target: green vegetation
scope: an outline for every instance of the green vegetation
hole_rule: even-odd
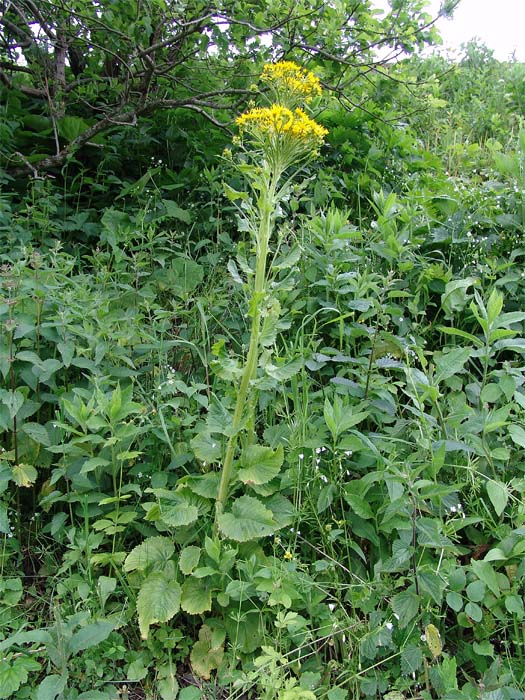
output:
[[[525,244],[525,65],[497,62],[485,47],[470,43],[458,64],[436,55],[420,59],[412,51],[435,37],[420,0],[398,1],[382,23],[365,2],[354,3],[354,31],[341,34],[349,6],[292,3],[219,6],[78,1],[70,6],[12,1],[3,15],[0,180],[0,698],[60,700],[259,698],[266,700],[513,700],[525,697]],[[402,60],[367,68],[374,43],[406,51]]]

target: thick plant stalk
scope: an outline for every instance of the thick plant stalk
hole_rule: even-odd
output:
[[[258,212],[260,218],[256,246],[256,267],[253,293],[251,298],[252,318],[249,347],[238,391],[232,422],[232,432],[227,444],[216,503],[216,528],[218,518],[223,511],[227,498],[233,470],[233,465],[238,435],[243,419],[247,403],[250,384],[256,374],[260,348],[259,343],[261,319],[261,306],[266,290],[267,262],[269,243],[272,231],[272,215],[275,208],[275,193],[280,176],[280,172],[272,171],[262,184],[258,207]]]

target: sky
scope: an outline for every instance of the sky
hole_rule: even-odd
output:
[[[477,37],[494,52],[495,57],[500,60],[508,60],[514,52],[517,60],[525,62],[525,0],[461,0],[459,7],[455,11],[453,19],[449,20],[443,18],[438,21],[438,26],[446,48],[459,50],[462,43],[467,43],[470,39]],[[428,0],[429,12],[434,16],[439,10],[441,0]],[[374,0],[378,7],[388,7],[388,0]]]

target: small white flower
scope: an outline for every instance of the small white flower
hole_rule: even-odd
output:
[[[325,482],[323,483],[328,483],[328,479],[325,475],[321,474],[320,477],[321,481]]]
[[[299,455],[299,460],[303,460],[304,459],[304,455],[305,454],[301,453]]]
[[[388,621],[385,625],[385,626],[388,630],[392,630],[393,628],[393,623],[389,622]]]
[[[450,509],[451,514],[452,513],[456,513],[457,511],[456,507],[454,506],[453,505]]]
[[[333,612],[335,608],[335,604],[333,603],[329,603],[328,606],[331,612]]]

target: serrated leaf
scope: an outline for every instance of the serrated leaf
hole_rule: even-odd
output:
[[[137,599],[137,608],[140,632],[143,639],[148,639],[149,627],[153,624],[161,622],[167,622],[180,610],[181,589],[178,583],[161,572],[154,572],[142,583]]]
[[[280,529],[289,526],[293,521],[296,515],[296,511],[293,505],[288,498],[279,493],[275,493],[274,495],[264,499],[263,503],[272,513],[276,525],[276,529]]]
[[[184,527],[190,525],[198,519],[199,512],[197,506],[182,500],[179,503],[167,509],[163,509],[161,513],[161,520],[170,527]]]
[[[490,480],[492,481],[487,481],[486,486],[487,493],[497,515],[501,516],[505,509],[509,498],[509,490],[506,484],[496,481]]]
[[[199,562],[201,554],[201,548],[194,546],[186,546],[180,553],[178,562],[180,571],[185,575],[190,575]]]
[[[212,609],[211,591],[204,579],[187,578],[182,587],[181,602],[181,608],[186,612],[190,614],[201,614]]]
[[[272,534],[279,528],[274,519],[272,511],[267,508],[256,498],[245,495],[234,500],[231,507],[231,512],[223,513],[218,517],[218,524],[223,535],[235,541],[242,542],[253,540]]]
[[[10,391],[4,390],[0,390],[0,402],[8,408],[9,415],[12,420],[17,414],[20,409],[24,403],[25,399],[23,394],[19,390]]]
[[[437,605],[441,605],[445,583],[440,576],[430,571],[421,571],[417,576],[420,588],[421,591],[427,593],[435,601]]]
[[[151,537],[135,547],[128,555],[124,563],[124,571],[129,572],[136,570],[144,570],[150,566],[157,563],[165,563],[174,555],[175,548],[171,539],[166,537],[159,536],[157,537]]]
[[[175,700],[179,692],[179,685],[175,674],[176,666],[170,666],[166,665],[158,668],[157,673],[158,678],[157,683],[157,690],[161,700]]]
[[[48,448],[51,444],[49,435],[47,429],[42,425],[37,423],[31,422],[27,422],[22,427],[22,431],[28,435],[31,439],[38,443]]]
[[[35,482],[38,476],[38,472],[32,465],[21,463],[12,466],[12,480],[20,487],[29,487]]]
[[[190,442],[190,445],[196,457],[202,461],[208,463],[212,463],[220,460],[221,456],[221,444],[219,440],[206,431],[198,433]]]
[[[28,680],[28,673],[26,669],[15,664],[11,664],[6,660],[0,660],[0,698],[12,698],[14,693],[19,690],[20,686]]]
[[[419,610],[420,599],[416,593],[412,591],[407,590],[399,593],[394,596],[391,601],[391,608],[398,618],[398,623],[400,628],[406,627],[411,620],[416,616]]]
[[[258,485],[266,484],[278,474],[283,463],[284,459],[283,445],[279,445],[276,450],[260,445],[249,445],[241,454],[241,463],[242,467],[238,473],[239,478],[244,484],[251,483]]]
[[[434,360],[436,367],[435,383],[438,384],[442,381],[451,377],[462,371],[472,352],[472,349],[468,347],[458,347],[444,354],[434,354]]]
[[[401,654],[401,665],[402,673],[408,676],[419,671],[423,662],[423,655],[421,649],[413,644],[410,644],[404,648]],[[383,700],[387,697],[388,696],[383,696]],[[390,700],[394,700],[393,696]],[[400,696],[404,699],[404,696]]]

